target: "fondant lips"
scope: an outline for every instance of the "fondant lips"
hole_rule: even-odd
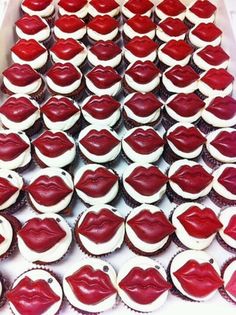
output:
[[[122,217],[118,216],[113,212],[103,207],[99,212],[95,213],[96,212],[91,212],[87,213],[83,221],[78,227],[76,231],[77,233],[81,234],[92,241],[97,244],[101,244],[110,241],[124,222],[124,220]]]
[[[230,293],[232,296],[236,297],[236,272],[235,270],[231,277],[229,281],[226,285],[225,287],[226,291]]]
[[[226,89],[229,85],[233,83],[234,79],[234,78],[227,70],[223,69],[209,69],[211,70],[207,71],[201,79],[201,81],[205,83],[209,86],[214,90],[222,90]]]
[[[77,1],[79,0],[60,0],[58,4],[61,7],[65,10],[72,13],[75,13],[81,9],[86,5],[87,5],[87,0],[83,0]]]
[[[197,298],[202,298],[206,297],[213,292],[223,285],[223,281],[218,274],[212,265],[208,262],[200,263],[192,259],[187,262],[180,268],[174,272],[174,276],[178,279],[185,292]]]
[[[46,52],[46,48],[45,48],[36,41],[37,40],[31,39],[27,40],[23,39],[20,39],[11,49],[12,52],[20,58],[25,61],[31,61],[37,58],[45,52]]]
[[[232,167],[228,167],[224,169],[224,170],[218,179],[218,182],[222,185],[230,192],[235,195],[236,195],[236,168]]]
[[[205,239],[212,236],[214,234],[222,227],[222,225],[218,219],[215,213],[209,208],[200,209],[198,206],[192,206],[183,213],[177,217],[177,218],[184,227],[188,234],[196,238]]]
[[[118,181],[118,176],[112,172],[105,168],[101,167],[100,167],[93,171],[91,170],[86,170],[79,180],[76,185],[76,188],[80,190],[87,195],[92,197],[94,198],[98,198],[103,196],[107,194],[111,189]]]
[[[145,62],[140,61],[136,61],[131,67],[126,70],[125,74],[130,76],[134,81],[140,84],[145,84],[150,82],[158,76],[160,72],[153,62],[149,61],[143,61]]]
[[[184,66],[176,65],[165,73],[166,76],[174,85],[182,88],[192,84],[193,83],[197,81],[200,77],[190,66]]]
[[[191,6],[189,10],[195,14],[197,16],[203,19],[205,18],[205,19],[209,18],[215,13],[216,9],[216,8],[210,1],[206,1],[198,0]]]
[[[138,14],[133,17],[127,20],[127,25],[129,25],[131,29],[140,34],[146,34],[156,29],[156,24],[148,17],[144,15],[140,15]]]
[[[70,140],[64,133],[60,132],[45,131],[44,133],[40,135],[37,139],[33,141],[33,145],[44,155],[50,158],[54,158],[60,156],[74,147],[74,145]]]
[[[18,188],[12,185],[12,183],[5,178],[4,177],[0,177],[0,205],[4,204],[7,201],[18,191]]]
[[[132,149],[140,154],[150,154],[154,152],[160,148],[164,145],[164,141],[158,134],[155,130],[150,128],[150,129],[145,130],[141,128],[139,128],[135,130],[127,137],[124,140]]]
[[[0,244],[2,244],[5,240],[4,235],[3,237],[0,233]]]
[[[87,76],[92,82],[95,86],[101,89],[105,89],[110,87],[117,83],[117,82],[121,81],[121,77],[112,67],[108,66],[104,67],[105,66],[95,66],[88,74],[87,72]]]
[[[101,120],[106,119],[108,118],[120,108],[120,103],[110,96],[108,95],[99,96],[93,95],[89,100],[83,107],[83,110],[90,114],[90,115],[96,119]]]
[[[201,100],[196,94],[192,93],[188,94],[180,93],[172,100],[168,103],[168,107],[169,107],[181,116],[186,117],[190,117],[196,115],[205,105],[204,101]]]
[[[192,54],[193,50],[193,48],[183,40],[172,40],[168,42],[167,43],[162,49],[162,52],[165,54],[178,61],[183,59]]]
[[[47,71],[46,75],[56,84],[63,87],[63,86],[67,86],[72,84],[76,81],[81,79],[81,75],[77,68],[75,67],[70,63],[66,63],[64,64],[60,63],[56,63]]]
[[[29,148],[29,144],[24,141],[17,133],[10,133],[6,134],[0,133],[0,160],[4,161],[8,161],[16,159],[16,158]]]
[[[197,194],[201,192],[203,190],[209,185],[210,185],[213,179],[213,176],[211,175],[200,165],[188,166],[190,165],[182,165],[170,178],[170,180],[174,182],[176,184],[184,191],[193,194]]]
[[[35,70],[34,71],[30,65],[25,64],[21,65],[16,63],[14,65],[13,63],[10,67],[3,71],[3,76],[7,78],[13,85],[20,86],[25,86],[29,85],[38,80],[42,78],[40,76]]]
[[[118,55],[121,54],[121,48],[114,42],[110,40],[108,41],[103,41],[101,40],[97,42],[90,48],[90,50],[99,60],[103,60],[106,61],[114,58]]]
[[[154,268],[143,269],[138,267],[134,267],[118,284],[121,289],[124,290],[127,295],[136,303],[146,305],[152,303],[157,299],[165,292],[172,288],[171,284],[167,282],[159,272]]]
[[[188,31],[188,29],[185,23],[179,19],[175,18],[168,17],[168,18],[160,22],[158,25],[162,30],[163,32],[172,37],[176,37],[187,33]]]
[[[100,16],[98,15],[92,19],[88,24],[87,27],[100,34],[105,35],[110,33],[119,27],[119,24],[117,20],[108,15],[106,15]]]
[[[60,297],[53,291],[48,283],[44,280],[38,280],[32,281],[29,277],[25,276],[22,280],[20,280],[16,286],[7,292],[7,298],[9,302],[13,304],[17,311],[21,314],[29,315],[32,314],[37,315],[41,315],[46,312],[53,305],[57,302],[60,301]]]
[[[226,228],[224,229],[224,233],[229,236],[233,239],[236,240],[236,215],[233,215],[230,219],[228,224]]]
[[[232,158],[236,157],[236,131],[232,131],[230,132],[226,131],[222,131],[212,140],[210,144],[214,147],[222,154],[231,158]]]
[[[185,11],[186,9],[186,8],[181,1],[177,0],[165,0],[161,2],[161,3],[157,5],[157,8],[167,15],[170,16],[176,16]]]
[[[40,17],[35,15],[31,16],[27,14],[25,14],[22,18],[16,21],[16,26],[24,33],[29,35],[33,35],[36,34],[47,27],[47,25]]]
[[[151,1],[147,0],[130,0],[126,2],[125,2],[124,6],[131,12],[136,15],[136,14],[140,14],[140,15],[144,14],[149,11],[153,8],[153,3]]]
[[[79,54],[84,50],[84,48],[79,42],[72,38],[67,38],[69,39],[60,39],[52,46],[50,50],[59,58],[65,60],[70,60]]]
[[[63,179],[58,176],[52,176],[50,177],[46,175],[42,175],[33,181],[30,185],[26,187],[26,190],[32,197],[37,203],[46,206],[51,206],[55,205],[61,201],[74,191],[69,187],[67,185],[63,180]]]
[[[105,300],[116,293],[116,290],[111,281],[107,273],[106,273],[101,270],[96,270],[91,266],[87,265],[82,267],[77,271],[70,276],[67,277],[66,280],[69,284],[73,292],[79,301],[85,304],[90,305],[94,305],[99,303]]]
[[[211,42],[213,41],[222,35],[222,31],[213,23],[202,23],[198,25],[192,30],[192,34],[201,39],[202,41]]]
[[[155,95],[151,93],[147,93],[143,94],[143,93],[138,92],[134,94],[133,95],[129,100],[125,102],[125,105],[128,106],[131,111],[136,115],[142,117],[146,117],[152,114],[156,111],[160,109],[162,105]]]
[[[137,57],[142,58],[146,57],[158,48],[158,44],[152,40],[147,36],[143,36],[139,37],[136,36],[128,42],[125,46],[125,48],[131,52],[131,53]]]
[[[119,3],[118,3],[114,0],[108,0],[110,1],[104,0],[91,0],[89,4],[95,8],[99,13],[101,13],[105,14],[110,12],[114,10],[119,7]]]
[[[168,221],[166,217],[162,211],[155,212],[153,213],[149,211],[144,209],[131,219],[126,222],[132,229],[138,237],[143,241],[150,244],[155,244],[161,241],[165,238],[172,234],[175,230],[172,224]]]
[[[229,57],[226,53],[221,46],[209,46],[211,45],[207,46],[198,52],[197,55],[199,56],[205,61],[209,64],[213,66],[217,66],[228,60],[229,60]]]
[[[168,178],[155,166],[145,167],[141,166],[137,166],[125,180],[132,188],[140,194],[146,196],[151,196],[158,192],[167,182]]]
[[[18,233],[18,234],[23,240],[27,247],[28,247],[33,251],[40,253],[45,252],[54,247],[58,243],[66,236],[66,232],[62,229],[55,219],[51,218],[46,218],[42,219],[38,218],[32,218],[26,222],[26,223]]]
[[[85,27],[85,24],[83,20],[79,18],[75,15],[63,15],[55,21],[55,26],[59,28],[62,32],[69,33],[73,33]]]
[[[53,1],[54,0],[23,0],[22,5],[25,6],[31,10],[36,11],[41,11],[47,8]]]
[[[227,97],[217,97],[211,101],[209,105],[207,106],[205,110],[208,111],[217,117],[224,120],[229,120],[235,117],[236,115],[236,100],[229,96],[225,96]]]

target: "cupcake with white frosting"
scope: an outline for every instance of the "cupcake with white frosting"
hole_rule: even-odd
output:
[[[164,20],[163,20],[157,25],[156,32],[157,42],[160,44],[167,43],[172,40],[184,40],[188,32],[188,29],[184,22],[177,18],[176,18],[169,17]]]
[[[35,1],[29,0],[22,0],[21,5],[21,10],[26,14],[39,16],[43,18],[47,21],[50,26],[52,26],[55,18],[55,6],[53,2],[53,0],[39,0]]]
[[[89,19],[91,19],[99,15],[108,15],[114,18],[119,18],[120,12],[120,3],[115,0],[105,1],[107,0],[92,0],[88,2],[88,11]]]
[[[169,17],[176,18],[181,19],[179,20],[184,20],[186,12],[186,8],[184,4],[179,0],[163,0],[155,6],[155,19],[156,23],[160,21],[164,20]]]
[[[187,8],[186,13],[185,23],[191,28],[192,27],[203,22],[205,23],[209,23],[214,22],[217,8],[216,7],[213,3],[207,0],[197,0]]]
[[[123,19],[126,20],[131,18],[138,14],[140,15],[144,15],[150,17],[151,17],[153,10],[154,5],[153,4],[150,0],[143,0],[145,1],[139,0],[125,0],[122,6],[122,11]]]
[[[68,15],[75,15],[80,18],[82,19],[86,19],[88,11],[88,1],[86,0],[79,0],[81,1],[75,0],[59,0],[58,4],[58,8],[59,16]]]
[[[139,36],[148,36],[150,39],[154,39],[155,35],[156,25],[148,16],[138,14],[127,20],[124,25],[123,30],[123,38],[125,43],[126,43],[134,38],[134,37]]]
[[[63,15],[56,20],[53,29],[54,37],[56,40],[61,39],[65,39],[72,38],[76,40],[82,40],[84,37],[86,33],[86,25],[82,19],[75,15]]]

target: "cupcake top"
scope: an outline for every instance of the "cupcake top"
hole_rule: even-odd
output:
[[[134,128],[127,131],[124,136],[122,140],[122,148],[126,156],[133,162],[142,163],[145,159],[145,162],[149,163],[153,163],[157,161],[161,156],[163,152],[164,146],[164,140],[154,128],[147,126],[142,126]]]
[[[215,14],[217,9],[215,5],[209,1],[207,0],[198,0],[192,4],[189,8],[187,8],[186,14],[186,18],[192,23],[195,25],[203,22],[208,23],[214,22],[215,18]]]
[[[236,199],[236,180],[235,182],[236,174],[236,166],[233,164],[223,164],[216,170],[213,173],[214,180],[213,181],[213,187],[214,191],[224,198],[231,201],[235,201]]]
[[[118,21],[114,18],[106,14],[104,15],[98,15],[96,16],[88,23],[87,28],[87,33],[90,38],[95,41],[103,40],[105,41],[110,40],[114,40],[118,33],[119,29],[119,25]]]
[[[221,211],[219,219],[222,225],[222,227],[219,232],[219,235],[222,239],[228,246],[234,250],[236,250],[236,236],[235,232],[236,224],[236,208],[234,207],[229,207]]]
[[[84,211],[77,221],[74,232],[75,236],[78,240],[79,244],[81,243],[85,250],[91,254],[97,256],[111,253],[112,252],[121,247],[122,243],[123,243],[125,231],[124,218],[120,215],[116,209],[109,205],[103,204],[99,204],[91,207]]]
[[[123,175],[123,185],[125,190],[128,195],[132,197],[135,201],[141,204],[144,203],[151,204],[156,202],[160,200],[165,193],[168,179],[167,176],[162,173],[158,168],[159,167],[146,163],[134,163],[125,168]]]
[[[120,12],[120,6],[118,2],[114,0],[108,0],[110,1],[104,0],[90,0],[88,4],[88,14],[92,17],[94,17],[100,15],[108,15],[112,17],[116,17]]]
[[[157,17],[161,20],[163,20],[169,17],[179,18],[180,20],[184,20],[186,11],[186,8],[184,4],[179,0],[162,0],[155,8],[155,13]]]
[[[0,224],[0,257],[2,258],[3,255],[9,250],[11,246],[13,241],[14,231],[14,225],[13,227],[9,219],[9,215],[8,215],[5,217],[3,213],[1,216],[0,214],[0,219],[1,223]]]
[[[213,180],[213,176],[206,171],[201,164],[188,160],[178,160],[171,165],[168,172],[169,183],[173,191],[177,194],[183,198],[193,200],[200,198],[207,195],[210,191],[212,187]]]
[[[53,2],[53,0],[23,0],[21,3],[21,8],[23,12],[28,14],[31,15],[37,15],[43,17],[48,17],[52,15],[54,13],[55,9]]]
[[[194,203],[188,202],[189,203],[184,203],[178,206],[173,212],[171,220],[176,230],[175,231],[177,237],[184,246],[190,249],[198,250],[202,250],[206,248],[211,244],[215,237],[217,232],[219,231],[222,225],[214,211],[210,208],[198,203]]]
[[[186,35],[188,31],[188,27],[186,26],[184,22],[177,18],[168,17],[157,25],[156,34],[159,39],[164,42],[168,42],[173,39],[178,40],[184,40]]]
[[[11,289],[7,293],[7,298],[12,312],[16,315],[31,313],[38,315],[43,314],[52,315],[56,314],[59,310],[61,306],[63,298],[63,294],[61,286],[58,281],[52,273],[46,270],[36,268],[31,270],[27,271],[22,274],[16,279],[12,285]]]
[[[40,170],[35,173],[31,178],[30,182],[26,188],[30,202],[38,212],[43,213],[57,213],[65,209],[69,204],[72,198],[74,187],[72,179],[70,174],[64,170],[54,167],[49,167]]]
[[[156,25],[148,16],[138,14],[127,20],[125,24],[123,29],[125,34],[129,39],[132,39],[136,36],[148,36],[152,40],[155,36]]]
[[[101,165],[95,164],[89,164],[81,167],[76,173],[74,179],[74,184],[78,195],[86,204],[93,205],[110,203],[117,195],[119,190],[119,176],[112,170],[105,167]]]
[[[232,258],[228,261],[227,261],[223,267],[222,277],[224,281],[224,289],[229,297],[230,297],[230,300],[235,303],[236,301],[236,293],[235,289],[236,279],[236,262],[235,258]]]
[[[74,161],[76,154],[76,147],[75,142],[73,138],[62,131],[50,130],[46,130],[38,137],[32,142],[36,156],[40,160],[39,165],[41,165],[40,162],[45,166],[52,167],[64,167],[70,164]]]
[[[189,39],[192,44],[198,48],[207,46],[208,45],[216,46],[220,45],[221,42],[222,32],[214,23],[201,23],[197,25],[189,32]]]
[[[60,17],[55,21],[54,25],[54,29],[53,29],[55,37],[58,39],[63,39],[72,38],[76,40],[79,40],[83,38],[86,33],[86,25],[82,19],[81,19],[77,16],[73,14],[74,15],[64,15]]]
[[[76,269],[72,272],[67,272],[63,279],[63,288],[65,295],[72,306],[83,311],[94,313],[95,312],[102,312],[112,308],[115,304],[117,295],[116,282],[116,275],[115,271],[111,265],[105,261],[95,258],[88,258],[77,262]]]
[[[154,311],[159,308],[164,304],[166,300],[168,295],[168,291],[171,287],[171,283],[167,282],[167,277],[166,273],[164,269],[158,262],[151,259],[147,257],[140,257],[136,257],[131,259],[126,262],[119,271],[117,278],[118,290],[120,296],[122,300],[127,306],[136,311],[141,312],[149,312]]]
[[[67,251],[71,243],[72,239],[72,234],[69,226],[64,219],[60,216],[53,213],[49,214],[44,214],[38,215],[26,221],[26,222],[18,232],[18,245],[20,252],[25,259],[30,262],[37,262],[50,263],[58,260],[63,257]]]
[[[191,250],[187,250],[179,253],[175,256],[171,263],[170,270],[170,274],[174,285],[177,289],[181,293],[185,296],[194,301],[205,301],[211,299],[218,289],[223,285],[223,281],[220,276],[220,271],[218,266],[214,259],[205,252],[203,251]]]
[[[144,15],[150,17],[152,13],[153,5],[153,3],[149,0],[126,0],[123,5],[122,8],[122,12],[125,17],[129,19],[138,14],[140,15]]]
[[[75,0],[60,0],[58,3],[58,9],[59,13],[61,16],[66,15],[75,15],[79,17],[80,18],[85,18],[87,14],[88,8],[88,1],[86,0],[79,0],[81,1]]]

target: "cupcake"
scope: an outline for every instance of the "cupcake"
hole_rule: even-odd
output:
[[[219,243],[222,247],[228,251],[233,253],[234,255],[236,252],[236,237],[235,233],[236,223],[236,208],[234,207],[228,207],[228,208],[221,210],[220,216],[219,219],[222,225],[221,229],[219,230],[217,239]]]
[[[236,205],[236,180],[235,182],[236,174],[236,166],[233,164],[222,164],[220,167],[213,172],[213,178],[214,176],[213,184],[213,188],[209,196],[213,203],[214,203],[221,208],[227,206],[232,206]]]
[[[170,244],[171,240],[171,236],[174,232],[174,228],[168,220],[163,212],[159,208],[152,205],[143,204],[138,207],[133,209],[126,218],[126,243],[131,250],[137,254],[147,256],[151,256],[156,255],[160,253],[166,249]]]
[[[115,69],[114,69],[110,66],[103,66],[99,65],[99,66],[94,67],[91,71],[87,73],[85,77],[87,89],[92,93],[98,96],[107,95],[114,96],[118,94],[121,88],[121,77]]]
[[[71,175],[64,170],[56,167],[49,168],[45,168],[38,171],[32,176],[30,182],[25,189],[28,195],[28,202],[36,212],[43,213],[58,213],[67,210],[70,203],[72,199],[74,187]]]
[[[6,293],[8,289],[8,285],[7,280],[2,276],[4,275],[0,274],[0,308],[1,308],[5,305],[6,301]]]
[[[215,19],[215,14],[217,9],[215,5],[211,2],[207,0],[197,0],[197,1],[193,3],[190,7],[187,8],[186,13],[185,22],[190,28],[198,24],[203,23],[213,23]]]
[[[19,172],[22,172],[28,168],[30,164],[31,160],[31,146],[29,138],[27,137],[25,133],[20,131],[16,132],[9,130],[0,130],[0,168],[8,170],[15,170]]]
[[[108,127],[106,127],[99,125],[89,125],[83,129],[80,133],[77,141],[79,146],[80,153],[86,163],[110,164],[113,162],[117,161],[121,150],[121,143],[120,138],[117,133]]]
[[[175,162],[171,165],[168,172],[169,182],[169,186],[167,191],[167,195],[171,202],[178,204],[185,202],[197,200],[208,195],[212,188],[213,180],[213,176],[205,170],[203,166],[193,161],[183,159]]]
[[[172,40],[184,40],[188,31],[188,29],[184,22],[177,18],[173,18],[169,17],[162,21],[157,25],[156,32],[157,42],[160,44],[167,43]]]
[[[166,141],[166,144],[164,152],[163,157],[167,163],[171,165],[174,162],[181,159],[197,160],[200,156],[202,152],[206,139],[200,131],[193,124],[180,122],[181,123],[177,123],[167,130],[165,137]]]
[[[48,129],[65,131],[66,132],[73,135],[78,134],[81,127],[81,113],[80,109],[77,104],[73,100],[63,96],[59,95],[55,95],[55,96],[48,99],[46,103],[45,102],[41,108],[41,112],[45,127]]]
[[[10,289],[6,294],[9,305],[11,310],[14,315],[25,314],[40,314],[55,315],[59,312],[62,305],[63,297],[63,292],[61,286],[56,277],[51,271],[46,270],[38,268],[37,268],[26,271],[17,278],[13,283]]]
[[[124,20],[130,19],[131,18],[138,14],[138,15],[142,15],[146,16],[150,18],[152,14],[154,4],[149,0],[126,0],[122,6],[122,13]]]
[[[79,0],[81,1],[75,0],[59,0],[58,5],[58,10],[59,16],[68,15],[75,15],[80,18],[84,20],[87,16],[88,10],[88,1],[86,0]]]
[[[174,294],[186,300],[191,301],[203,302],[208,300],[212,298],[220,287],[223,285],[223,280],[220,276],[220,270],[218,265],[212,257],[204,251],[191,250],[187,250],[179,253],[175,256],[171,262],[170,267],[170,276],[172,281],[175,288]]]
[[[120,215],[116,209],[109,205],[103,204],[98,204],[100,205],[95,205],[85,210],[79,217],[76,223],[74,233],[76,241],[82,251],[89,255],[96,256],[106,255],[111,253],[118,249],[122,246],[124,239],[125,229],[124,218]]]
[[[62,131],[46,130],[38,137],[32,142],[34,150],[34,157],[38,165],[43,168],[48,167],[52,167],[69,168],[74,161],[76,156],[76,146],[75,142],[73,138]]]
[[[133,207],[139,206],[139,205],[144,203],[151,204],[156,204],[162,198],[166,191],[168,178],[157,168],[159,167],[146,163],[134,163],[126,167],[123,173],[122,184],[123,182],[123,193],[126,203]]]
[[[138,92],[127,95],[125,99],[124,98],[123,113],[124,123],[127,129],[140,126],[145,125],[151,126],[155,128],[161,120],[161,110],[162,104],[154,94],[150,93],[145,93]]]
[[[125,159],[128,163],[136,162],[141,164],[144,160],[147,163],[153,163],[157,162],[162,155],[164,148],[164,140],[155,129],[149,126],[142,126],[136,127],[131,129],[126,132],[122,140],[122,148]]]
[[[151,259],[147,257],[134,257],[126,262],[121,268],[118,273],[117,280],[118,292],[121,299],[125,305],[132,310],[139,312],[151,312],[156,310],[162,306],[166,301],[171,284],[167,281],[167,277],[166,273],[164,269],[158,262]]]
[[[0,116],[1,122],[4,128],[9,129],[16,132],[20,131],[24,131],[27,136],[31,136],[38,132],[41,128],[40,110],[38,103],[27,95],[23,94],[14,94],[7,99],[0,107]]]
[[[71,38],[77,40],[82,40],[84,37],[86,33],[86,25],[82,19],[75,15],[63,15],[56,20],[53,29],[54,37],[56,40],[61,39],[66,39]]]
[[[225,262],[224,266],[223,264],[221,275],[222,273],[222,278],[224,282],[223,286],[219,291],[222,297],[231,303],[236,304],[236,293],[235,289],[236,279],[236,260],[233,256],[232,258]]]
[[[112,309],[116,302],[117,295],[116,282],[116,272],[110,264],[97,258],[87,258],[77,262],[75,270],[69,271],[64,275],[63,282],[63,287],[64,293],[71,306],[80,313],[92,313],[90,314],[100,313],[104,311]]]
[[[109,169],[101,165],[95,164],[89,164],[79,168],[74,177],[74,183],[77,195],[86,205],[91,205],[104,204],[112,202],[117,196],[119,191],[119,176],[111,169]]]
[[[99,16],[108,15],[114,18],[118,18],[120,13],[120,3],[114,0],[106,1],[108,0],[92,0],[88,2],[88,14],[90,19],[95,18],[93,17]]]
[[[148,16],[138,14],[129,19],[124,23],[123,30],[123,38],[125,43],[126,43],[131,40],[135,37],[146,36],[150,38],[150,39],[154,39],[155,35],[156,25]]]
[[[61,259],[67,252],[70,245],[72,241],[72,235],[71,230],[69,226],[65,220],[60,216],[51,212],[46,214],[41,214],[27,220],[17,234],[19,251],[24,258],[29,262],[39,264],[49,264],[57,261]]]
[[[175,208],[171,216],[171,221],[175,229],[176,242],[178,246],[189,249],[196,250],[201,250],[205,249],[210,246],[216,236],[216,233],[221,229],[222,225],[214,211],[210,208],[206,207],[199,203],[187,202],[189,203],[184,203]]]
[[[3,79],[1,88],[3,93],[10,95],[15,94],[27,94],[32,98],[39,102],[43,102],[46,93],[45,84],[41,76],[29,65],[25,64],[21,65],[16,63],[12,65],[3,71],[2,76],[3,74]]]
[[[181,19],[179,20],[184,20],[186,12],[186,8],[184,4],[179,0],[162,0],[155,8],[155,21],[158,22],[162,20],[164,20],[169,17],[176,18]]]

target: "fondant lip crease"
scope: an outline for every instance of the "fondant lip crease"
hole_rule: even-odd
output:
[[[88,103],[87,103],[83,106],[83,110],[84,110],[97,119],[105,119],[111,116],[115,111],[119,109],[120,105],[119,103],[109,96],[105,95],[101,97],[96,96],[92,96]]]
[[[0,108],[0,113],[9,118],[15,122],[20,122],[34,114],[37,110],[37,107],[31,104],[30,100],[26,99],[28,98],[20,97],[18,98],[12,97],[6,101]]]
[[[156,111],[161,108],[162,105],[152,93],[149,93],[143,94],[139,92],[133,95],[125,104],[126,105],[138,116],[144,117],[148,116],[152,114]]]
[[[71,101],[64,97],[58,99],[54,97],[53,96],[41,109],[42,113],[46,115],[50,120],[54,122],[66,120],[70,118],[72,116],[79,112],[79,109],[71,103]]]
[[[18,188],[12,185],[8,180],[4,178],[0,178],[0,205],[2,205],[4,203],[12,196],[18,191]]]
[[[29,144],[24,141],[19,135],[12,133],[8,134],[0,134],[0,159],[4,161],[14,160],[16,158],[22,153],[29,148]]]

